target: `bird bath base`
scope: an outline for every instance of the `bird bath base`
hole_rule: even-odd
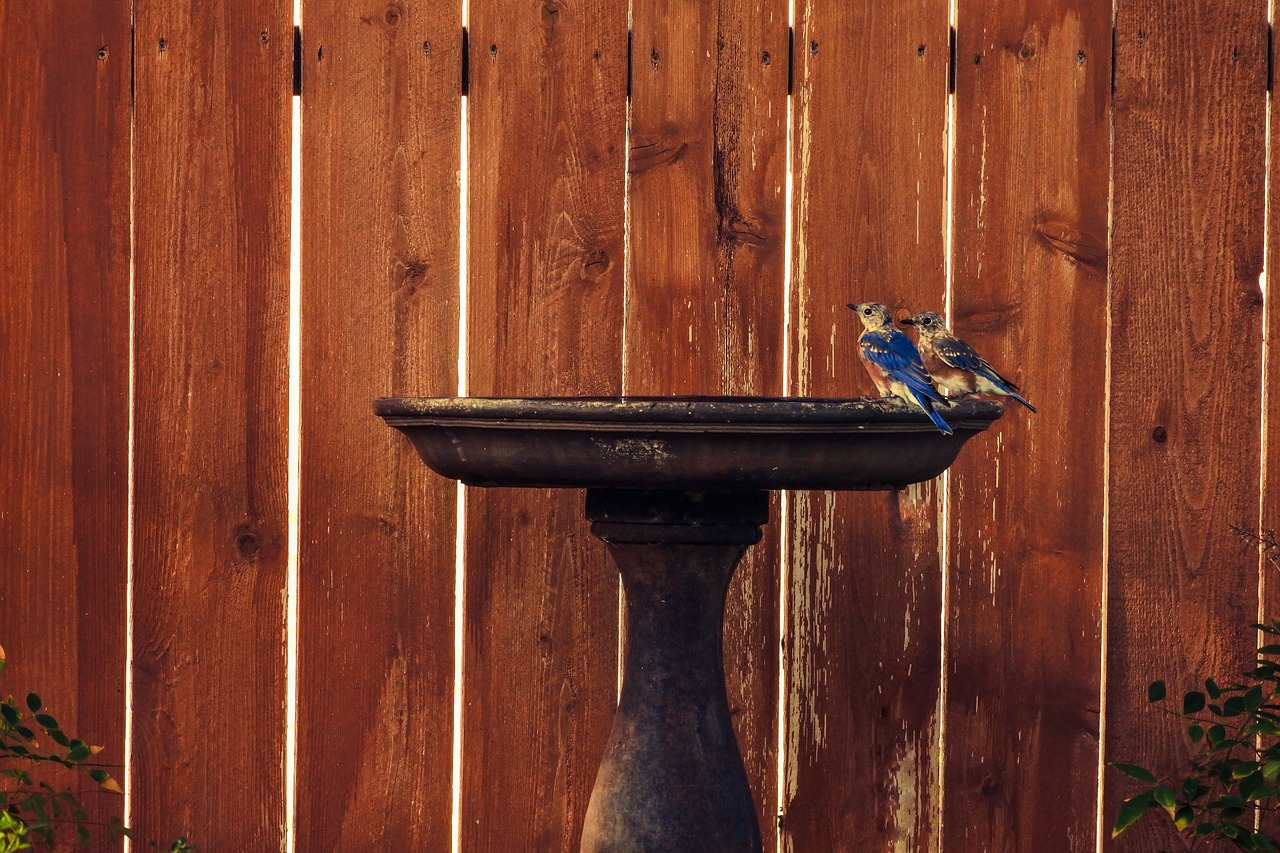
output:
[[[707,851],[711,853],[760,853],[761,839],[745,769],[734,735],[725,689],[721,639],[726,594],[732,575],[746,549],[759,540],[768,515],[767,491],[720,492],[590,489],[585,508],[593,534],[605,542],[621,576],[626,602],[626,638],[622,692],[609,741],[588,806],[581,848],[584,853],[648,853],[652,851]]]
[[[583,853],[759,853],[761,842],[756,813],[728,709],[721,646],[725,596],[736,565],[747,548],[760,539],[770,489],[893,489],[934,478],[953,462],[963,444],[1003,414],[1000,403],[961,401],[946,410],[955,436],[942,435],[923,414],[885,400],[833,400],[786,398],[382,398],[375,403],[376,412],[411,439],[425,463],[438,473],[475,486],[585,488],[592,533],[605,542],[621,575],[628,610],[622,694],[608,745],[590,798],[582,841]]]

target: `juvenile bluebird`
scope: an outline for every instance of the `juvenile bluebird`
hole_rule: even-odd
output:
[[[938,385],[953,392],[966,393],[984,393],[1012,397],[1034,413],[1036,409],[1022,396],[1014,383],[1002,376],[970,346],[947,329],[943,320],[937,313],[927,311],[918,313],[902,322],[917,329],[919,334],[918,349],[926,368]]]
[[[887,307],[879,303],[849,303],[848,307],[857,313],[866,330],[859,338],[859,352],[869,375],[883,396],[894,396],[924,411],[943,433],[952,434],[953,430],[935,410],[935,405],[946,405],[947,401],[933,388],[918,351],[907,335],[897,328]]]

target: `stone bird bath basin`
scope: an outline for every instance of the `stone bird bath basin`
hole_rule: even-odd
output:
[[[761,841],[752,796],[732,727],[724,684],[721,635],[725,597],[733,573],[745,549],[759,540],[768,515],[768,489],[889,490],[931,479],[951,465],[964,443],[1003,414],[1001,403],[965,400],[942,412],[956,435],[942,435],[924,415],[881,400],[725,397],[681,398],[402,398],[378,398],[374,410],[391,426],[406,434],[428,467],[471,486],[586,488],[585,512],[593,534],[605,542],[621,575],[627,608],[623,687],[611,734],[590,799],[581,846],[583,853],[760,853]]]

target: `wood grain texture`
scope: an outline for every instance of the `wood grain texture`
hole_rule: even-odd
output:
[[[1178,764],[1189,748],[1179,721],[1148,708],[1147,683],[1162,677],[1175,697],[1211,676],[1231,678],[1252,660],[1253,638],[1245,628],[1257,611],[1257,559],[1232,536],[1228,526],[1258,518],[1259,439],[1264,185],[1267,52],[1266,4],[1257,0],[1212,3],[1144,0],[1120,4],[1116,36],[1111,299],[1108,578],[1105,758],[1137,762],[1163,773]],[[1119,852],[1180,849],[1167,822],[1150,820],[1132,828],[1108,847]],[[1133,782],[1110,771],[1104,778],[1104,811],[1109,826],[1123,797],[1136,793]]]
[[[0,397],[5,401],[6,425],[0,432],[0,549],[5,555],[0,586],[0,641],[8,658],[0,691],[20,697],[36,691],[69,733],[104,747],[104,762],[124,762],[125,596],[127,520],[129,249],[129,5],[111,0],[97,0],[68,17],[56,6],[0,8],[0,40],[12,47],[0,69],[0,241],[0,264],[6,272],[0,307]],[[92,821],[103,822],[122,813],[122,800],[68,774],[49,774],[54,784],[67,785],[81,798]],[[95,831],[92,850],[120,849]]]
[[[451,838],[456,485],[428,471],[406,440],[372,415],[371,400],[380,395],[455,395],[458,373],[461,3],[311,2],[304,6],[302,331],[299,680],[298,850],[448,850]]]
[[[135,478],[133,648],[133,819],[144,836],[166,841],[183,834],[205,850],[269,850],[282,848],[284,817],[286,486],[290,118],[292,18],[289,2],[233,2],[205,8],[171,0],[151,0],[135,4]]]
[[[1280,300],[1268,299],[1264,305],[1263,332],[1265,355],[1265,368],[1263,392],[1263,415],[1265,419],[1263,439],[1263,465],[1260,478],[1262,504],[1259,527],[1264,531],[1280,532],[1280,411],[1280,394],[1275,394],[1280,358]],[[1280,139],[1280,103],[1274,97],[1269,100],[1270,118],[1270,145],[1273,153],[1269,160],[1268,193],[1267,270],[1275,270],[1280,262],[1280,157],[1275,156]],[[1272,552],[1270,558],[1260,557],[1260,617],[1265,621],[1280,619],[1280,552]],[[1280,837],[1280,821],[1272,821],[1277,828],[1275,837]],[[1271,295],[1277,292],[1274,286],[1267,286]]]
[[[785,850],[802,851],[936,849],[939,831],[938,765],[941,595],[937,484],[928,483],[897,493],[796,493],[787,520],[791,538],[787,641],[786,756],[783,827]],[[793,143],[795,247],[791,310],[792,381],[789,394],[824,396],[870,396],[876,394],[858,361],[856,342],[862,328],[845,303],[878,300],[899,311],[941,307],[945,293],[945,191],[949,3],[930,0],[862,8],[825,0],[797,3]]]
[[[748,5],[711,0],[648,0],[634,3],[629,205],[631,250],[626,305],[625,390],[630,394],[721,394],[776,395],[782,392],[787,88],[787,3],[777,1]],[[771,848],[776,831],[779,555],[780,527],[771,524],[737,569],[726,608],[724,653],[731,712],[760,818],[763,844]]]
[[[582,3],[473,1],[470,5],[468,371],[469,393],[480,396],[616,394],[620,391],[627,26],[625,5],[597,0]],[[589,535],[580,491],[467,490],[462,809],[463,851],[577,851],[587,802],[612,721],[617,692],[618,579],[603,546]]]
[[[1280,442],[1280,394],[1276,394],[1276,370],[1280,368],[1280,309],[1275,298],[1277,291],[1274,286],[1262,282],[1262,287],[1272,295],[1264,301],[1264,315],[1262,319],[1264,356],[1262,396],[1262,462],[1259,483],[1261,502],[1258,531],[1273,538],[1280,529]],[[1268,176],[1266,270],[1275,270],[1280,262],[1280,202],[1280,159],[1276,155],[1280,141],[1280,105],[1273,96],[1268,101],[1270,139],[1269,171]],[[1259,554],[1259,621],[1267,623],[1280,618],[1280,551]],[[1280,815],[1272,813],[1261,816],[1260,827],[1274,838],[1280,838]],[[1251,529],[1249,524],[1241,524],[1244,529]],[[1267,640],[1259,638],[1261,646]]]
[[[1011,400],[996,428],[971,444],[952,468],[947,629],[944,848],[952,851],[1095,850],[1102,587],[1108,195],[1110,143],[1111,0],[988,3],[962,0],[958,6],[953,244],[953,329],[1014,381],[1040,410],[1035,415]]]

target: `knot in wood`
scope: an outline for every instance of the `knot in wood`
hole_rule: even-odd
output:
[[[244,559],[249,560],[256,558],[262,548],[259,536],[247,525],[238,525],[234,532],[234,546],[239,556]]]
[[[1102,265],[1106,259],[1107,251],[1105,241],[1085,232],[1071,223],[1054,220],[1039,221],[1033,226],[1036,234],[1046,241],[1050,247],[1066,256],[1073,261],[1095,267]]]
[[[737,213],[733,213],[722,223],[720,231],[720,243],[726,243],[760,245],[766,241],[766,229],[760,224],[751,221]]]
[[[585,255],[583,259],[583,271],[585,277],[595,279],[606,273],[610,266],[610,258],[607,252],[603,250],[595,250]]]

